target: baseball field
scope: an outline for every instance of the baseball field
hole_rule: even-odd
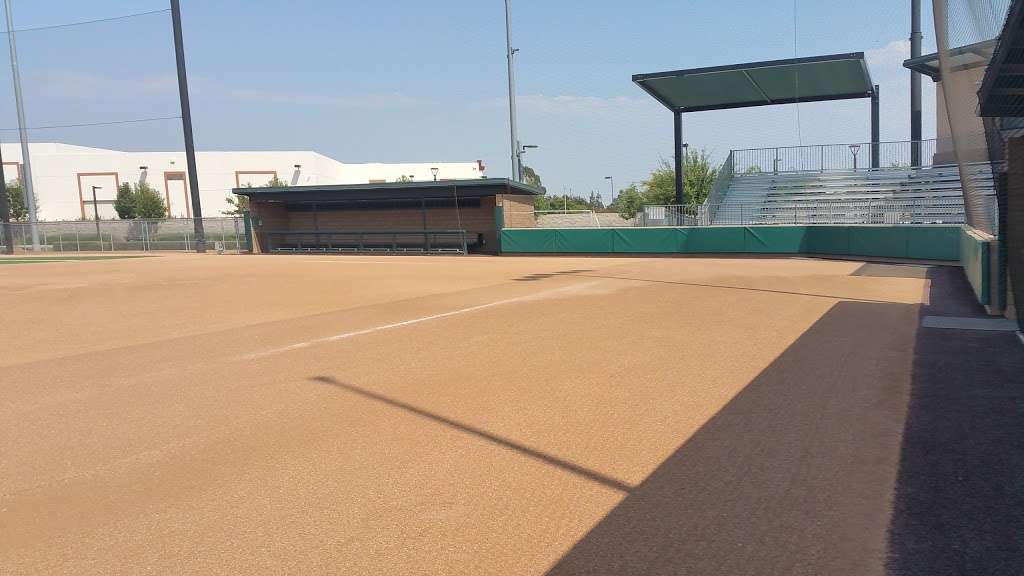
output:
[[[929,281],[923,267],[793,258],[568,258],[178,255],[141,258],[42,262],[0,268],[0,296],[5,304],[0,369],[0,573],[9,574],[345,573],[368,574],[883,574],[921,304],[927,304]]]

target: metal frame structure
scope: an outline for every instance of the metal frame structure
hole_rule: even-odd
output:
[[[633,75],[632,81],[673,113],[675,151],[675,181],[676,201],[681,204],[685,202],[683,187],[683,144],[682,117],[683,113],[772,105],[866,98],[871,98],[871,138],[873,143],[877,143],[880,137],[879,118],[879,87],[873,83],[862,52],[848,53],[688,69]],[[852,61],[859,64],[863,75],[859,82],[863,89],[853,91],[841,89],[805,96],[796,93],[791,96],[773,96],[752,77],[752,73],[782,74],[801,73],[794,68],[807,65],[835,66]],[[658,89],[652,82],[658,80],[710,77],[727,72],[741,72],[755,92],[761,95],[761,99],[738,99],[723,93],[718,101],[709,104],[689,105],[673,100],[672,95]],[[878,157],[872,154],[872,167],[877,169]]]

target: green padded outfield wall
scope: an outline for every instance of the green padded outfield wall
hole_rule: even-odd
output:
[[[964,273],[980,303],[984,305],[990,305],[990,258],[991,242],[986,240],[965,225],[960,232],[960,260]]]
[[[707,254],[723,253],[736,254],[804,254],[882,257],[904,259],[955,261],[960,259],[961,225],[855,226],[825,225],[815,226],[734,226],[662,228],[508,229],[501,231],[502,253],[528,253]]]

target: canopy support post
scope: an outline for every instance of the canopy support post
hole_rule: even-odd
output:
[[[910,118],[911,136],[911,167],[916,168],[921,167],[922,114],[922,82],[921,73],[911,70],[911,103]],[[921,56],[922,33],[921,28],[921,0],[911,0],[911,59]]]
[[[880,125],[879,127],[880,116],[879,85],[874,85],[871,98],[871,165],[873,169],[878,169],[880,162]]]
[[[674,110],[674,164],[675,186],[675,202],[678,206],[684,204],[683,167],[683,159],[682,155],[683,151],[682,118],[682,112],[678,110]]]

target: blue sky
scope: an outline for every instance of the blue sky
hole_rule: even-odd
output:
[[[491,177],[509,174],[503,0],[380,1],[182,0],[196,142],[199,149],[313,149],[346,162],[393,161],[485,161]],[[909,73],[899,65],[909,52],[909,1],[863,0],[853,5],[843,0],[636,0],[632,1],[513,0],[513,32],[520,55],[517,67],[521,141],[541,146],[527,157],[552,192],[607,192],[606,175],[613,175],[620,186],[644,178],[662,157],[671,157],[671,115],[629,81],[633,73],[864,50],[882,94],[882,140],[908,139]],[[169,13],[112,22],[20,33],[17,37],[29,126],[80,123],[178,114]],[[685,117],[685,139],[694,147],[706,147],[720,162],[731,148],[860,141],[869,139],[867,101],[851,101],[691,114]],[[58,141],[131,150],[182,148],[180,122],[165,121],[124,126],[35,131],[33,141]],[[27,28],[167,8],[160,0],[15,0],[15,28]],[[0,91],[0,128],[17,126],[4,44]],[[925,78],[925,138],[934,136],[934,89]],[[929,1],[924,3],[925,51],[934,49]],[[2,131],[3,141],[15,141],[16,132]]]

